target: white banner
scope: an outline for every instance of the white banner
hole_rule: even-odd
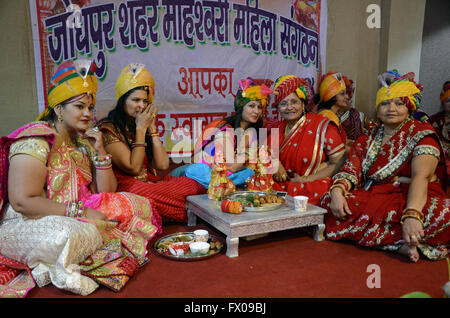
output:
[[[283,75],[292,74],[309,79],[316,90],[317,82],[325,67],[327,16],[327,0],[128,0],[29,0],[31,9],[37,84],[40,112],[45,108],[48,84],[55,68],[64,61],[80,58],[94,59],[98,66],[96,73],[99,80],[96,111],[97,120],[103,118],[115,105],[115,82],[121,70],[130,63],[144,63],[155,79],[155,104],[159,106],[158,129],[168,152],[179,139],[176,128],[184,128],[192,136],[194,129],[194,120],[202,120],[202,124],[195,129],[199,132],[206,124],[217,118],[229,115],[233,112],[234,95],[238,88],[238,80],[249,77],[271,81]],[[269,106],[269,117],[277,117],[277,113]],[[186,148],[193,150],[190,143]]]

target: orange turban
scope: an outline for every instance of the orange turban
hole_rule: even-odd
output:
[[[346,90],[346,86],[342,77],[341,73],[329,72],[323,76],[321,82],[319,89],[320,99],[322,102],[326,102],[338,94],[341,90]]]
[[[442,93],[441,91],[440,97],[441,103],[444,103],[445,100],[450,97],[450,81],[447,81],[443,86]]]

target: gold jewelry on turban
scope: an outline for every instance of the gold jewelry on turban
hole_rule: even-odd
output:
[[[95,64],[87,60],[78,60],[76,61],[68,61],[61,64],[56,70],[51,79],[50,86],[47,96],[47,107],[38,117],[35,121],[38,121],[49,114],[51,109],[52,109],[57,105],[73,97],[87,93],[91,95],[93,99],[93,103],[95,104],[95,94],[97,91],[97,80],[95,74]]]
[[[151,73],[146,69],[144,64],[133,63],[127,66],[122,70],[118,78],[115,86],[116,92],[116,96],[117,100],[129,91],[135,88],[144,86],[149,88],[149,94],[148,98],[150,103],[152,103],[154,98],[154,92],[155,82],[153,77]]]

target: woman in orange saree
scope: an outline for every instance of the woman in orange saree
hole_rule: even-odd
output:
[[[73,269],[110,239],[119,239],[123,246],[141,266],[146,260],[148,242],[160,229],[160,225],[150,202],[145,198],[129,193],[115,193],[116,183],[111,167],[111,159],[103,148],[101,132],[89,128],[93,115],[97,82],[90,61],[64,62],[56,71],[52,79],[48,95],[48,106],[35,122],[23,126],[1,140],[1,181],[0,254],[9,259],[22,263],[31,270],[31,275],[39,287],[52,283],[57,287],[83,295],[91,294],[98,286],[96,282]]]
[[[438,137],[430,124],[413,119],[413,113],[420,103],[422,88],[413,81],[413,73],[403,76],[398,76],[389,81],[383,80],[383,86],[377,93],[377,115],[381,123],[356,141],[348,155],[348,159],[340,172],[333,177],[333,184],[329,192],[322,197],[320,204],[329,211],[326,217],[326,228],[327,238],[331,240],[350,239],[361,245],[399,252],[409,256],[414,263],[420,258],[419,251],[426,257],[432,260],[446,258],[450,236],[450,201],[442,188],[446,183],[445,159]]]
[[[345,150],[343,141],[337,126],[326,117],[305,111],[305,105],[311,97],[311,91],[308,87],[306,80],[290,75],[279,77],[275,83],[274,89],[276,97],[273,105],[277,107],[283,120],[274,128],[278,128],[279,136],[279,161],[273,161],[275,171],[273,178],[275,182],[273,188],[278,191],[286,191],[290,196],[304,195],[309,197],[309,203],[317,204],[320,198],[329,189],[332,174],[341,164]],[[277,158],[276,150],[271,149],[272,158]],[[270,138],[274,138],[272,134]]]

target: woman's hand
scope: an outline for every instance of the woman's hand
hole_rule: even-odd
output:
[[[90,208],[86,208],[86,218],[91,219],[98,219],[106,221],[108,220],[107,216],[101,212]]]
[[[294,177],[289,179],[291,180],[290,181],[298,183],[308,182],[309,180],[308,176],[301,176],[296,173],[294,173]]]
[[[418,246],[419,243],[424,236],[424,233],[422,223],[418,220],[414,218],[409,217],[404,220],[402,227],[403,237],[403,238],[408,246]]]
[[[106,154],[103,143],[102,132],[96,127],[89,129],[84,133],[83,138],[87,139],[91,144],[97,153],[104,155]]]
[[[330,193],[331,202],[330,205],[330,209],[332,213],[337,219],[341,220],[345,220],[345,219],[348,215],[352,215],[345,197],[344,197],[343,193],[343,189],[339,187],[334,187]]]
[[[151,112],[150,119],[148,128],[150,134],[157,132],[156,123],[157,115],[159,111],[159,110],[158,106],[151,104],[147,107],[150,108],[150,114]]]
[[[136,113],[135,124],[136,122],[136,130],[139,130],[146,131],[149,127],[152,121],[154,121],[153,109],[152,105],[148,105],[146,108]]]
[[[278,162],[278,168],[277,172],[273,175],[273,179],[278,182],[284,182],[289,179],[286,171],[284,167],[281,163],[282,162]]]

